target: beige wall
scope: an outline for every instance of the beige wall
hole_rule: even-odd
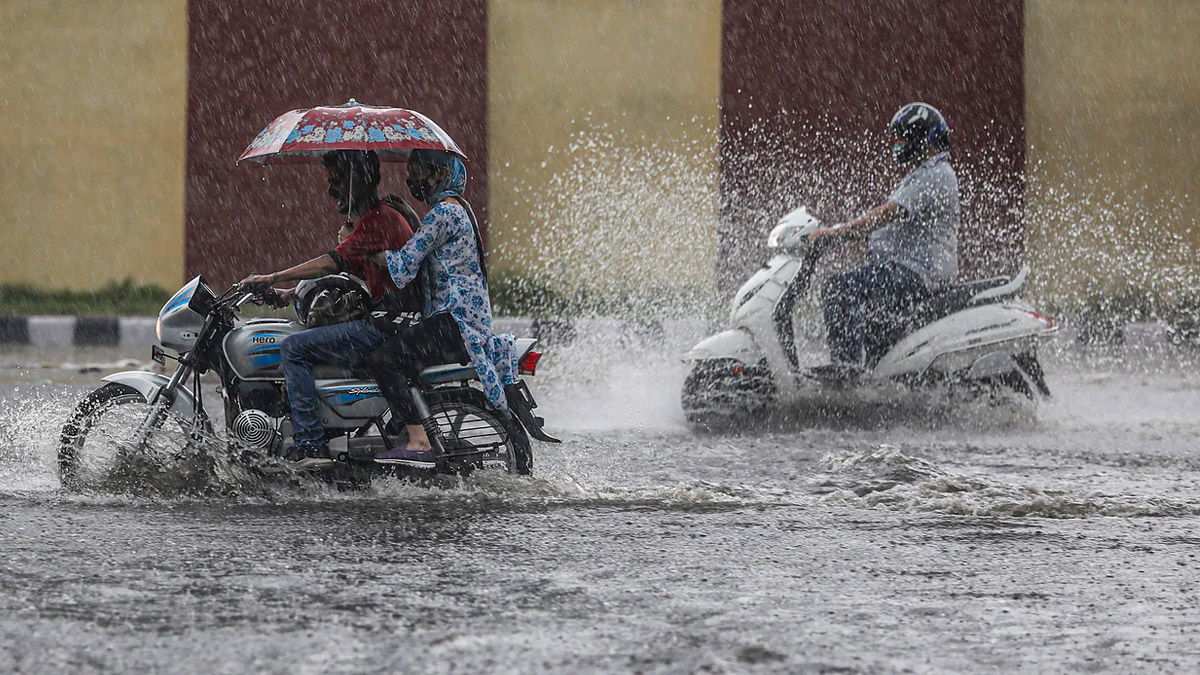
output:
[[[0,140],[0,282],[30,282],[51,287],[92,288],[127,277],[143,283],[156,283],[173,290],[182,280],[184,205],[183,181],[185,142],[187,11],[186,0],[114,0],[103,2],[32,0],[5,0],[0,6],[0,124],[6,131]]]
[[[1027,196],[1029,248],[1040,287],[1053,295],[1083,297],[1137,287],[1162,296],[1200,281],[1200,225],[1195,221],[1200,205],[1200,2],[1169,0],[1026,0],[1026,66],[1028,169],[1030,180]]]
[[[489,5],[489,89],[492,263],[495,268],[548,274],[565,283],[622,285],[696,283],[710,285],[715,261],[717,145],[721,26],[721,0],[496,0]]]
[[[717,106],[720,74],[721,0],[494,0],[489,6],[489,98],[493,264],[497,269],[548,270],[557,279],[584,283],[708,283],[715,262]],[[90,288],[127,277],[172,288],[180,282],[183,252],[187,8],[185,0],[112,0],[108,2],[9,0],[0,6],[0,123],[10,132],[0,137],[0,281],[25,281],[58,287]],[[1040,290],[1062,297],[1141,287],[1166,295],[1200,279],[1200,108],[1200,2],[1163,0],[1026,0],[1026,59],[1029,248]]]

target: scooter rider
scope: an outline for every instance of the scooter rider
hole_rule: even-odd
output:
[[[488,400],[502,414],[509,414],[503,387],[517,382],[517,362],[513,335],[494,335],[485,261],[474,216],[463,197],[467,178],[465,166],[459,157],[441,150],[414,150],[408,162],[408,185],[413,196],[432,206],[412,238],[404,247],[374,258],[387,268],[399,288],[412,283],[423,269],[425,308],[422,321],[389,338],[368,360],[394,415],[406,425],[408,444],[375,455],[376,462],[400,464],[421,468],[433,468],[436,464],[430,441],[408,392],[422,367],[450,361],[470,362],[476,371]]]
[[[381,170],[378,157],[373,151],[341,150],[326,153],[321,161],[327,172],[328,195],[337,201],[338,213],[358,219],[351,227],[344,226],[339,234],[339,245],[327,253],[295,266],[272,274],[247,276],[241,283],[273,285],[283,282],[311,279],[346,271],[365,280],[375,304],[396,288],[386,271],[368,261],[376,252],[403,247],[413,234],[405,216],[377,196]],[[319,404],[313,370],[319,364],[349,366],[363,359],[384,341],[385,336],[367,320],[361,319],[307,329],[289,336],[281,345],[282,364],[292,413],[294,447],[285,457],[299,468],[313,469],[331,465],[322,424],[317,414]],[[290,301],[296,291],[289,289],[279,291],[284,301]],[[416,222],[415,213],[407,207],[412,222]]]
[[[920,299],[954,281],[958,274],[957,235],[960,223],[959,183],[949,161],[949,129],[941,112],[926,103],[908,103],[892,116],[888,129],[896,138],[892,149],[896,163],[911,168],[886,201],[854,219],[831,227],[822,227],[810,234],[810,241],[869,234],[870,262],[830,276],[822,288],[822,303],[832,363],[812,370],[814,376],[827,379],[850,379],[872,365],[894,338],[903,318]]]

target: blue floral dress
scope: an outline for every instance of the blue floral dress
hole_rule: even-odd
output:
[[[418,229],[402,249],[385,252],[389,273],[398,287],[403,288],[414,280],[422,266],[426,271],[427,316],[441,312],[449,312],[458,326],[474,367],[490,402],[501,411],[508,411],[503,386],[517,382],[518,369],[514,335],[493,335],[491,305],[486,281],[480,268],[474,231],[466,211],[462,206],[441,200],[427,213]]]

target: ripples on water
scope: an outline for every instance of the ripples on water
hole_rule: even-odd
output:
[[[729,435],[695,433],[686,427],[676,402],[685,367],[676,360],[677,349],[622,343],[615,359],[611,342],[586,341],[552,350],[535,387],[550,429],[567,437],[563,446],[536,444],[536,477],[485,476],[442,480],[431,488],[380,480],[364,493],[340,493],[315,481],[261,478],[222,463],[208,468],[201,482],[187,480],[188,463],[180,462],[168,482],[147,475],[148,489],[131,491],[146,499],[222,499],[276,502],[367,499],[577,505],[744,505],[835,506],[952,514],[1057,517],[1176,515],[1193,514],[1198,504],[1175,470],[1196,471],[1192,442],[1200,422],[1193,413],[1200,398],[1195,375],[1167,364],[1156,370],[1138,359],[1113,361],[1061,347],[1049,356],[1055,398],[1036,406],[1022,399],[965,402],[946,392],[907,392],[889,388],[814,397]],[[15,385],[4,392],[5,405],[0,415],[0,491],[14,497],[115,502],[129,497],[103,494],[67,495],[58,488],[54,459],[61,424],[84,388],[47,383]],[[1169,488],[1166,494],[1144,489],[1158,485]]]

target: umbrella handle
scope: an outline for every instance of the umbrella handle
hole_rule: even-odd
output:
[[[349,163],[349,172],[348,205],[346,216],[346,223],[351,224],[352,220],[351,220],[353,212],[353,186],[354,164],[353,159]]]

